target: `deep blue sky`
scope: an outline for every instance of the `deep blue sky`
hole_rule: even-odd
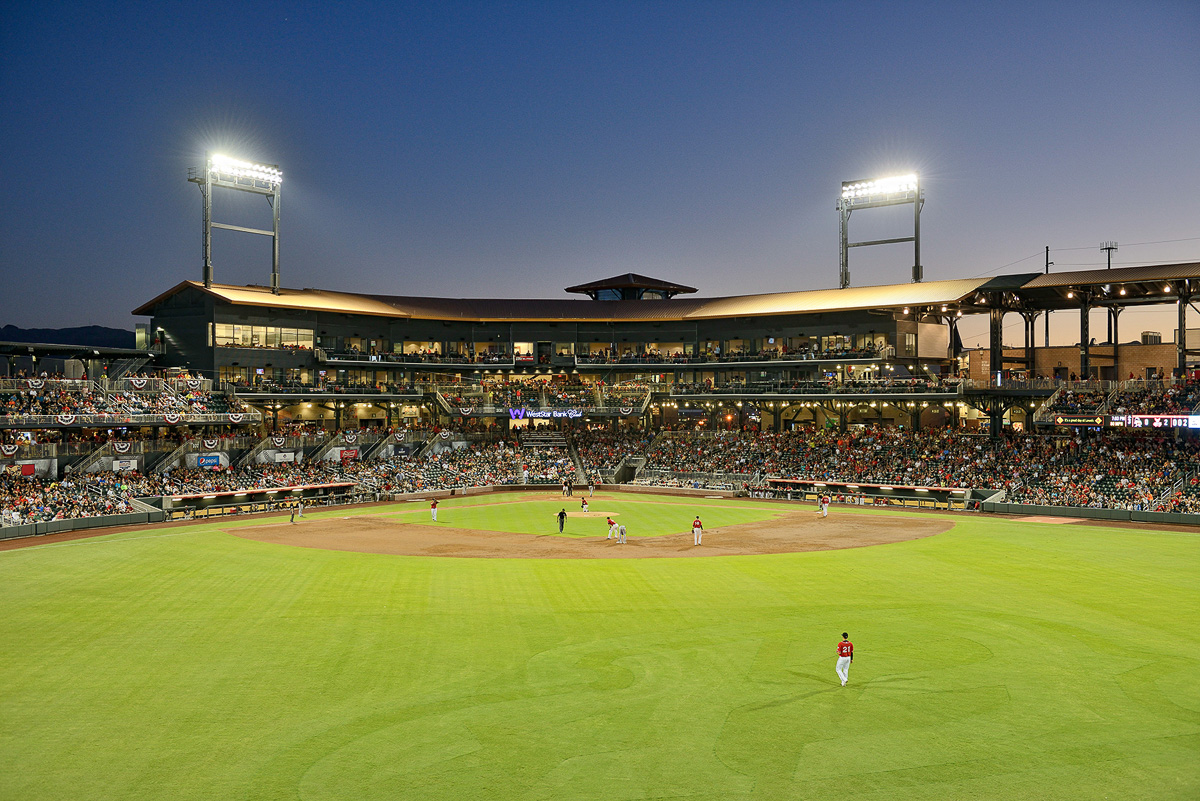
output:
[[[103,4],[5,3],[0,35],[0,322],[27,326],[132,325],[131,309],[183,279],[201,275],[200,193],[185,177],[208,149],[280,164],[284,171],[282,284],[401,294],[563,297],[564,286],[632,270],[688,284],[714,295],[837,286],[836,203],[840,181],[919,169],[926,189],[922,258],[927,280],[1041,269],[1041,248],[1050,244],[1057,270],[1101,263],[1100,240],[1117,239],[1119,264],[1200,259],[1200,2],[1127,3],[647,3],[271,4]],[[270,279],[268,239],[217,231],[213,251],[218,282],[265,283]],[[906,281],[912,256],[906,245],[854,251],[854,285]],[[216,220],[267,227],[265,200],[226,192],[216,195]],[[882,211],[854,217],[854,238],[903,235],[905,218]],[[1126,331],[1154,316],[1132,312],[1121,319]]]

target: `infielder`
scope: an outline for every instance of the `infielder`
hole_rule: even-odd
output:
[[[585,513],[588,512],[588,501],[586,497],[581,500],[581,511]]]
[[[606,519],[608,526],[608,535],[605,539],[612,539],[617,537],[617,525],[615,521],[613,521],[611,517],[607,517]]]
[[[698,514],[692,524],[692,528],[694,537],[694,545],[697,546],[701,545],[702,541],[703,531],[702,523]]]
[[[435,522],[437,521],[437,513],[438,501],[435,499],[433,499],[430,506],[432,521]]]
[[[848,633],[843,632],[842,641],[838,644],[837,649],[838,657],[836,665],[836,671],[841,681],[841,685],[846,686],[848,679],[848,670],[853,661],[853,645],[848,639]]]

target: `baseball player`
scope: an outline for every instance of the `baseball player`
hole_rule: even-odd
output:
[[[565,522],[567,518],[567,513],[563,507],[557,515],[559,533],[564,533]]]
[[[828,509],[831,502],[830,496],[826,495],[822,495],[820,499],[820,514],[825,519],[828,515]]]
[[[702,544],[703,528],[702,523],[698,514],[692,524],[692,529],[694,537],[694,545],[698,546]]]
[[[581,498],[581,511],[585,513],[588,512],[588,502],[587,498]]]
[[[437,521],[437,513],[438,501],[435,499],[433,499],[430,506],[432,521],[435,522]]]
[[[617,524],[613,521],[611,517],[607,517],[606,520],[608,527],[608,535],[605,539],[614,539],[617,535]]]
[[[848,639],[848,633],[843,632],[842,636],[842,640],[837,646],[838,659],[836,665],[836,671],[841,681],[841,685],[844,686],[848,683],[848,670],[853,661],[853,645]]]
[[[626,542],[626,526],[622,523],[618,528],[618,543],[623,544]]]

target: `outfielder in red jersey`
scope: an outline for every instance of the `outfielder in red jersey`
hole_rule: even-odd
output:
[[[841,681],[842,686],[847,685],[849,667],[853,660],[853,645],[848,639],[848,633],[843,632],[843,638],[837,647],[838,658],[836,666],[836,671]]]

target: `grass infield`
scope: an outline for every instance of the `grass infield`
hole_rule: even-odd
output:
[[[444,559],[312,550],[235,538],[214,525],[133,532],[0,553],[0,799],[680,799],[1192,799],[1200,797],[1200,535],[963,517],[953,531],[928,539],[840,551],[695,559],[581,560]],[[697,511],[709,527],[771,517],[794,506],[632,496],[619,509],[633,536],[685,531]],[[500,494],[446,501],[438,514],[452,526],[547,534],[558,507],[577,511],[579,498],[507,505]],[[834,648],[845,629],[857,647],[848,687],[837,684]],[[429,517],[411,504],[396,506],[397,519]],[[604,533],[600,519],[578,519],[591,537]],[[834,508],[830,515],[874,513]],[[345,517],[343,508],[315,515]]]

